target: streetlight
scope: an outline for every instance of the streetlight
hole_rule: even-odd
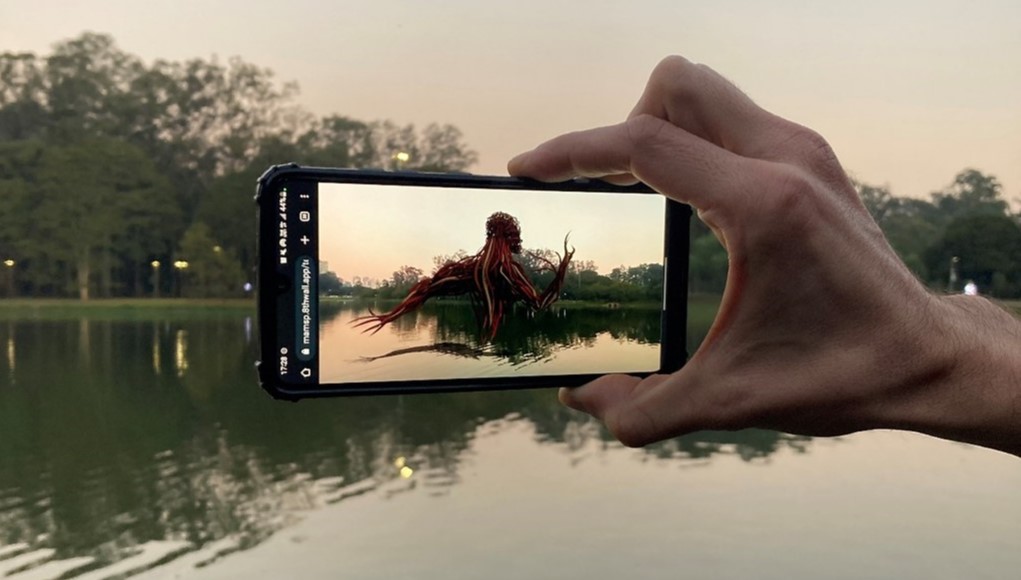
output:
[[[160,266],[161,264],[159,260],[153,260],[150,264],[152,268],[153,284],[153,294],[154,298],[159,298],[160,288]]]
[[[7,278],[7,287],[6,296],[13,297],[15,293],[14,290],[14,274],[13,269],[17,262],[13,259],[9,258],[2,261],[7,273],[5,277]]]
[[[178,260],[172,263],[176,273],[175,278],[177,289],[175,294],[179,295],[182,294],[181,289],[181,276],[182,276],[181,272],[189,267],[189,263],[185,260]]]

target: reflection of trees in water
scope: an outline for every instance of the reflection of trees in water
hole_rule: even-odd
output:
[[[405,336],[426,332],[434,345],[464,344],[468,346],[465,356],[495,356],[517,365],[549,359],[558,350],[591,346],[599,335],[606,334],[619,341],[658,344],[660,340],[660,312],[656,309],[641,309],[594,307],[564,307],[555,304],[549,309],[537,313],[519,305],[510,310],[495,338],[487,343],[481,340],[477,318],[470,304],[465,302],[436,300],[390,324],[400,334]],[[370,307],[364,303],[325,302],[320,304],[320,324],[325,324],[347,310],[355,317],[367,314]]]
[[[22,541],[56,548],[58,558],[93,554],[106,563],[122,558],[130,549],[149,540],[180,539],[199,547],[229,537],[238,550],[259,543],[302,511],[375,490],[382,501],[391,494],[410,491],[443,494],[459,481],[459,467],[481,425],[496,426],[502,420],[529,421],[539,444],[564,446],[568,464],[585,454],[617,446],[597,423],[558,404],[550,390],[537,390],[321,400],[289,405],[273,401],[257,388],[252,368],[256,345],[246,337],[243,318],[183,321],[92,321],[85,327],[77,321],[34,322],[0,326],[0,344],[16,339],[17,362],[13,375],[0,375],[0,546]],[[809,440],[771,432],[752,431],[735,433],[699,433],[645,449],[648,459],[705,462],[721,454],[736,454],[745,459],[765,457],[783,448],[806,450]],[[551,323],[547,336],[586,337],[586,324],[565,318],[563,328]],[[442,313],[448,328],[474,328],[454,311]],[[396,462],[400,459],[415,475],[402,481]],[[185,372],[179,373],[178,353],[186,358]]]

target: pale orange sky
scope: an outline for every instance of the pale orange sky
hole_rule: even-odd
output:
[[[866,182],[889,185],[895,195],[923,196],[948,184],[959,170],[971,166],[999,177],[1010,200],[1021,196],[1021,1],[1003,0],[977,2],[937,0],[831,2],[726,0],[711,3],[670,0],[561,2],[531,0],[480,3],[461,0],[361,2],[166,1],[98,0],[87,2],[1,0],[0,5],[0,50],[48,51],[53,42],[90,30],[112,33],[122,48],[148,59],[239,55],[301,85],[301,103],[318,114],[338,113],[365,120],[389,118],[401,123],[451,122],[463,130],[466,142],[480,153],[474,172],[502,174],[508,157],[560,132],[617,122],[630,110],[654,64],[672,52],[715,67],[769,109],[820,131],[832,142],[846,168]]]
[[[508,213],[519,220],[523,249],[550,249],[562,255],[565,238],[569,235],[568,245],[575,249],[574,261],[594,261],[600,273],[609,274],[614,267],[663,262],[665,205],[664,197],[658,195],[482,190],[323,183],[319,188],[319,259],[328,263],[328,268],[349,283],[356,276],[386,280],[403,265],[418,267],[428,276],[434,271],[433,258],[463,250],[469,255],[475,254],[485,243],[485,222],[496,210]]]

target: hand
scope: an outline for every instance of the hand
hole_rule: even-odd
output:
[[[728,280],[718,315],[702,346],[680,372],[643,379],[611,374],[577,389],[560,391],[563,403],[600,418],[623,443],[635,446],[702,429],[770,428],[808,435],[833,435],[880,427],[905,428],[1021,452],[1021,335],[1017,321],[983,299],[951,299],[934,296],[921,285],[897,257],[866,210],[828,143],[817,133],[765,111],[713,70],[672,56],[656,67],[638,104],[622,124],[562,135],[510,161],[510,174],[554,181],[582,176],[626,184],[640,180],[670,198],[692,205],[728,250]],[[991,384],[1003,386],[996,395],[988,393]]]

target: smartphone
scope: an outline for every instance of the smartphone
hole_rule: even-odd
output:
[[[258,179],[256,199],[259,212],[258,300],[261,359],[257,369],[262,386],[275,397],[290,400],[322,396],[391,394],[579,385],[607,373],[646,374],[672,372],[684,364],[690,208],[661,196],[645,186],[620,187],[592,179],[551,184],[508,177],[303,167],[294,164],[271,167]]]

